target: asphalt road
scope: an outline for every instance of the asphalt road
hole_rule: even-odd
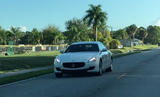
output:
[[[7,85],[0,86],[0,97],[160,97],[160,49],[153,49],[155,50],[147,51],[145,52],[132,55],[121,57],[114,60],[114,71],[109,73],[105,73],[103,76],[81,75],[75,76],[71,76],[67,75],[61,78],[57,78],[52,74],[50,74],[30,79],[23,81],[18,82]]]

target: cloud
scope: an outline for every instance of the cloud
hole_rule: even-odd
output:
[[[27,31],[27,28],[25,26],[21,26],[15,27],[16,26],[11,26],[6,30],[10,31],[11,29],[11,27],[18,28],[19,28],[20,31],[25,32]]]
[[[156,20],[152,22],[152,25],[156,26],[160,26],[160,16],[159,18],[155,19]]]
[[[156,26],[160,26],[160,19],[158,19],[155,24]]]
[[[28,29],[24,26],[21,26],[19,27],[22,32],[26,32],[27,30]]]

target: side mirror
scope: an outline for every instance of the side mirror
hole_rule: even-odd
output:
[[[104,52],[108,50],[106,49],[102,49],[101,53],[102,52]]]

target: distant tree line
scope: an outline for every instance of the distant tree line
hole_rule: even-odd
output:
[[[106,21],[107,21],[107,13],[103,11],[102,12],[101,5],[94,6],[96,5],[90,5],[90,7],[86,12],[86,14],[82,19],[74,18],[65,22],[66,29],[67,30],[63,32],[59,30],[60,29],[53,25],[51,25],[40,31],[35,28],[34,28],[30,31],[22,32],[19,27],[11,27],[10,30],[6,30],[1,27],[0,28],[0,44],[3,45],[7,45],[9,41],[14,41],[15,44],[30,44],[34,45],[39,44],[50,44],[48,45],[55,44],[59,44],[65,42],[63,43],[71,44],[72,42],[83,41],[100,41],[107,45],[108,47],[113,48],[111,47],[115,45],[113,44],[120,45],[120,41],[118,40],[129,40],[137,38],[137,39],[141,40],[145,43],[154,44],[156,44],[160,42],[160,27],[158,26],[149,26],[146,28],[142,27],[138,27],[134,24],[131,25],[122,29],[121,29],[114,31],[109,31],[108,28]]]
[[[158,26],[153,26],[151,25],[146,28],[142,27],[138,27],[134,24],[132,25],[131,25],[127,27],[123,28],[125,29],[120,29],[116,31],[113,31],[112,33],[112,37],[115,39],[122,40],[131,39],[135,39],[135,38],[140,40],[144,42],[142,43],[149,44],[156,44],[160,43],[160,27]]]
[[[39,44],[59,44],[59,41],[66,39],[65,38],[64,34],[56,27],[54,26],[48,26],[48,27],[44,29],[41,31],[39,31],[35,28],[31,29],[33,30],[31,31],[22,32],[19,27],[11,27],[10,30],[5,30],[0,27],[0,44],[3,45],[7,45],[9,41],[14,41],[15,44],[30,44],[34,45]]]

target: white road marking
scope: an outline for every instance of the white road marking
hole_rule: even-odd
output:
[[[120,79],[126,76],[128,74],[126,73],[122,74],[117,78]]]

